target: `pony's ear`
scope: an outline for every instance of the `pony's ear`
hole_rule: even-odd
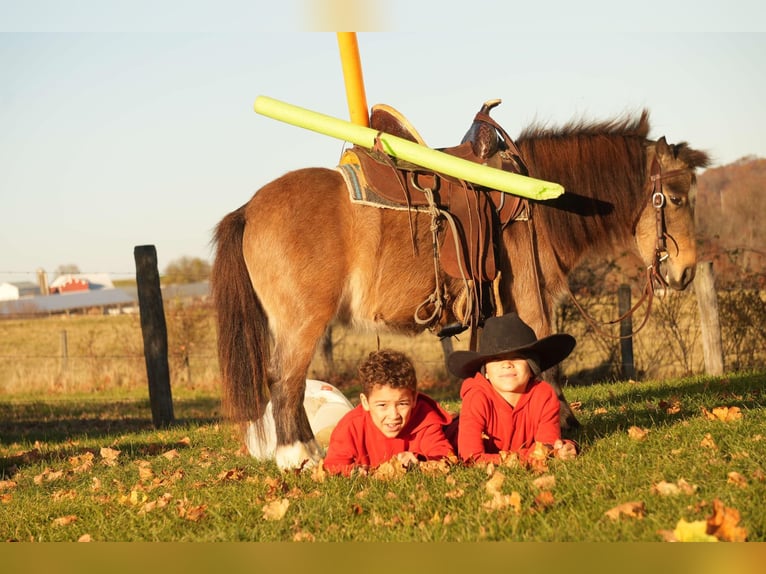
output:
[[[669,145],[667,143],[665,136],[663,136],[657,140],[655,144],[655,149],[657,156],[661,157],[671,154]]]

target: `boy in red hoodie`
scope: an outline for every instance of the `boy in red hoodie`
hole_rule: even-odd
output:
[[[542,443],[556,456],[563,459],[573,458],[577,453],[575,442],[561,439],[559,416],[559,401],[553,388],[539,377],[541,373],[557,364],[569,355],[575,346],[576,340],[568,334],[555,334],[538,340],[533,330],[513,312],[499,317],[488,318],[485,323],[479,343],[480,352],[470,351],[455,351],[448,358],[448,367],[452,373],[465,379],[461,387],[461,412],[447,431],[452,438],[457,425],[457,448],[460,458],[465,461],[497,462],[501,461],[500,452],[516,453],[523,462],[538,443]]]
[[[454,452],[443,431],[443,426],[451,422],[451,416],[432,399],[416,390],[417,382],[414,366],[405,354],[391,350],[380,350],[370,354],[367,360],[360,365],[358,374],[362,387],[359,405],[345,415],[338,423],[331,435],[323,468],[334,474],[350,475],[354,469],[366,470],[389,460],[395,456],[405,466],[418,461],[437,459],[454,456]]]

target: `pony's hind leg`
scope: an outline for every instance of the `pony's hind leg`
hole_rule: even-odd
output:
[[[277,464],[281,469],[291,469],[312,466],[320,461],[325,454],[315,439],[304,406],[304,399],[306,383],[306,374],[319,336],[307,336],[304,330],[303,337],[292,338],[289,345],[282,346],[278,340],[275,352],[276,364],[280,365],[278,378],[270,387],[271,401],[277,438],[275,456]],[[294,337],[298,334],[291,332]]]

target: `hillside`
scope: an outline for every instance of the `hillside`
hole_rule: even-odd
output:
[[[717,279],[721,285],[754,281],[763,285],[766,272],[766,229],[761,218],[766,212],[766,158],[744,157],[734,163],[706,170],[698,178],[698,189],[696,201],[696,221],[700,260],[713,260]]]

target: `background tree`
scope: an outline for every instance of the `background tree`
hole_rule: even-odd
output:
[[[166,266],[163,277],[163,284],[182,284],[191,283],[209,280],[211,271],[211,266],[209,262],[203,259],[184,256],[178,259],[172,261]]]
[[[79,267],[75,264],[63,264],[58,266],[54,272],[55,278],[63,275],[74,274],[81,274]]]

